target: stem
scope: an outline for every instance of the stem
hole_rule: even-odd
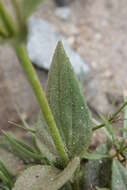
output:
[[[17,0],[11,0],[14,10],[16,14],[17,20],[19,27],[19,29],[22,28],[23,23],[23,19],[21,13],[20,7],[19,6],[19,2],[18,4]]]
[[[111,116],[112,117],[108,119],[109,122],[113,122],[116,116],[124,109],[127,104],[127,100],[115,113]],[[99,125],[98,125],[92,129],[94,131],[101,128],[105,126],[105,124],[103,123]]]
[[[8,38],[8,35],[6,31],[2,28],[0,28],[0,36],[3,38]]]
[[[80,190],[79,184],[79,180],[77,179],[75,179],[74,183],[72,185],[72,189],[75,190]]]
[[[7,29],[10,34],[11,35],[15,35],[16,34],[16,30],[14,26],[16,25],[14,24],[12,19],[4,5],[1,0],[0,1],[0,14]]]
[[[30,83],[32,87],[39,104],[42,112],[46,121],[50,132],[54,142],[58,151],[59,155],[66,166],[68,159],[68,157],[63,143],[57,127],[55,122],[51,111],[48,104],[47,100],[45,96],[42,88],[36,73],[30,61],[25,47],[23,43],[19,44],[18,45],[16,48],[16,52],[20,62],[23,68]]]

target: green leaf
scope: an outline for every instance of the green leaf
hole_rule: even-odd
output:
[[[110,120],[106,119],[103,115],[100,115],[101,118],[105,125],[105,128],[104,126],[103,130],[105,133],[107,137],[107,147],[109,147],[109,150],[112,146],[113,145],[114,145],[118,147],[119,145],[116,138],[114,130],[112,124],[108,121]]]
[[[54,162],[59,157],[55,146],[51,136],[49,132],[48,131],[47,125],[45,121],[44,120],[43,115],[40,113],[36,123],[34,126],[36,129],[35,137],[35,141],[36,145],[42,154],[43,155],[45,155],[47,159],[51,162]]]
[[[98,160],[106,158],[110,158],[111,157],[107,154],[97,153],[93,153],[85,152],[82,158],[84,158],[88,160]]]
[[[44,161],[45,163],[45,157],[42,155],[36,152],[33,148],[26,144],[16,139],[16,138],[9,134],[5,132],[3,132],[3,135],[9,143],[14,151],[16,152],[18,156],[22,158],[24,161],[26,157],[28,159],[31,161],[33,160],[38,161]]]
[[[43,166],[39,165],[33,166],[24,171],[22,174],[17,180],[13,189],[14,190],[40,190],[38,189],[45,190],[57,190],[59,189],[70,180],[71,180],[76,170],[80,163],[79,158],[75,157],[62,172],[56,168],[51,166]]]
[[[8,170],[5,166],[1,160],[0,161],[0,171],[3,172],[4,175],[9,179],[10,179],[10,182],[12,180],[13,176]]]
[[[9,186],[7,187],[11,187],[11,185],[10,185],[8,180],[6,176],[5,176],[3,172],[0,171],[0,181],[1,179],[3,184]]]
[[[115,138],[115,136],[113,128],[111,124],[108,120],[109,119],[107,119],[102,115],[100,115],[101,118],[105,124],[106,132],[107,135],[109,139],[113,141]]]
[[[127,190],[127,168],[124,168],[120,162],[116,160],[113,161],[112,172],[112,190]]]
[[[43,0],[22,0],[23,9],[22,7],[23,11],[23,14],[25,18],[25,19],[31,15],[32,13],[36,8],[42,1]]]
[[[0,168],[3,168],[2,164],[3,166],[3,163],[6,168],[7,168],[9,175],[13,174],[11,175],[17,175],[22,167],[23,170],[24,166],[21,162],[21,160],[20,160],[10,152],[9,152],[6,150],[0,147]],[[6,174],[7,176],[7,172],[6,170]]]
[[[127,107],[126,105],[124,112],[124,120],[123,133],[123,137],[126,138],[127,138]],[[125,103],[127,101],[127,97],[125,97],[124,99]]]
[[[89,112],[86,103],[84,102],[84,98],[82,94],[77,81],[73,70],[70,62],[65,52],[61,42],[59,42],[55,51],[51,66],[49,73],[47,86],[46,93],[49,105],[51,109],[57,126],[59,130],[61,136],[66,146],[71,157],[75,155],[79,155],[82,151],[88,147],[90,142],[91,136],[92,126]]]
[[[96,190],[110,190],[107,188],[102,188],[96,187]]]

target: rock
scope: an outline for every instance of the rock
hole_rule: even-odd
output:
[[[103,114],[112,113],[114,110],[114,106],[110,104],[107,98],[105,91],[101,89],[101,82],[100,82],[101,80],[96,72],[92,71],[85,79],[82,85],[82,86],[86,86],[85,87],[84,93],[89,106],[93,113],[94,114],[98,116],[98,114]]]
[[[67,40],[65,37],[57,33],[53,26],[48,22],[44,20],[38,19],[34,17],[31,17],[28,23],[29,32],[27,44],[27,48],[28,54],[33,64],[39,67],[44,69],[49,70],[53,54],[58,41],[61,40],[62,40],[64,47],[69,57],[75,72],[79,76],[81,72],[87,74],[88,74],[89,70],[89,68],[88,66],[78,54],[69,47]]]
[[[56,8],[55,15],[62,20],[66,21],[67,20],[68,20],[71,15],[71,9],[68,7],[59,7],[61,8]]]

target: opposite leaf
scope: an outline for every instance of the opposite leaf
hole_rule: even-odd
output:
[[[20,176],[16,182],[14,187],[13,190],[51,190],[57,190],[59,189],[65,184],[73,177],[74,173],[79,165],[79,158],[74,158],[62,172],[56,168],[51,166],[43,166],[39,165],[33,166],[24,171],[21,176]]]
[[[113,161],[112,172],[112,190],[127,190],[127,168],[124,168],[120,162],[116,160]]]
[[[88,147],[90,140],[92,128],[91,130],[91,121],[88,109],[86,104],[85,104],[83,95],[81,93],[78,83],[76,79],[70,62],[65,52],[61,42],[59,42],[55,51],[55,53],[52,62],[49,74],[47,88],[46,93],[48,101],[58,128],[61,136],[66,146],[69,151],[71,158],[75,155],[79,155],[82,151]]]

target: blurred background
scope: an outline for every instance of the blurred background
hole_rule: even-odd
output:
[[[44,87],[46,86],[48,71],[54,49],[58,40],[61,39],[70,58],[78,80],[79,80],[89,106],[93,114],[103,113],[107,115],[115,111],[123,100],[123,93],[127,95],[127,16],[127,0],[68,0],[45,0],[28,21],[29,34],[26,46],[31,60],[34,65],[40,79]],[[20,66],[12,49],[6,45],[0,45],[0,128],[7,128],[9,125],[8,120],[17,122],[18,118],[15,109],[15,104],[19,105],[25,118],[29,120],[34,119],[34,118],[39,110],[36,100]],[[8,0],[4,0],[6,4],[11,12],[11,8],[8,3]]]

